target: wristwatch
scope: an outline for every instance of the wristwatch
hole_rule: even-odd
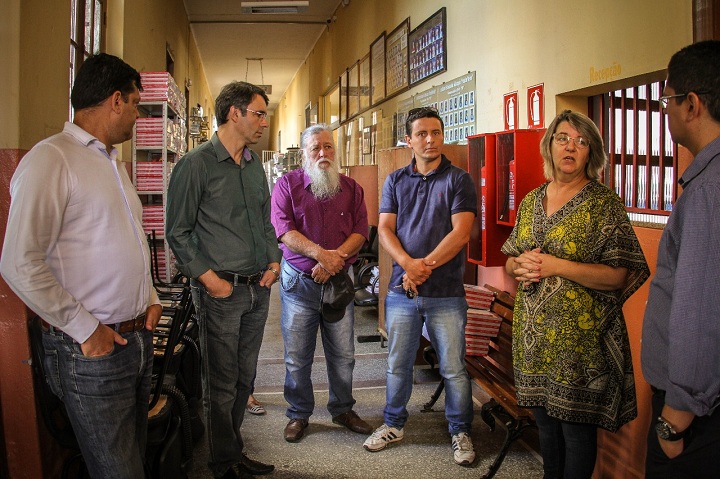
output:
[[[665,419],[661,416],[659,416],[656,421],[655,428],[657,434],[659,438],[668,441],[677,441],[683,438],[686,432],[687,431],[676,432],[672,425]]]

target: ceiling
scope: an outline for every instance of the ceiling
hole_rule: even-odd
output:
[[[240,4],[257,3],[269,3],[242,0],[184,0],[191,28],[198,46],[199,52],[212,95],[216,97],[224,85],[234,80],[246,81],[256,84],[271,85],[269,112],[275,111],[281,97],[322,33],[332,21],[336,10],[343,5],[349,4],[350,0],[310,0],[306,11],[293,14],[247,14],[242,12]],[[294,3],[281,1],[272,3]]]

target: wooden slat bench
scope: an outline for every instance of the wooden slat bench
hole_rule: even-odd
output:
[[[471,378],[486,391],[492,399],[483,405],[481,411],[481,417],[493,432],[495,425],[495,418],[502,420],[506,427],[506,436],[502,447],[486,474],[482,477],[488,479],[494,476],[501,465],[510,447],[514,441],[521,437],[524,431],[535,426],[532,415],[528,409],[519,407],[517,402],[512,361],[512,321],[514,302],[514,296],[485,283],[485,288],[493,292],[495,297],[491,306],[491,310],[503,318],[499,334],[490,344],[490,353],[486,356],[466,356],[466,364]]]
[[[481,407],[481,418],[493,432],[496,425],[496,418],[502,420],[506,427],[506,436],[501,449],[485,475],[480,476],[484,479],[491,479],[500,467],[512,443],[521,437],[525,430],[536,427],[530,411],[517,405],[512,362],[512,321],[514,302],[514,296],[485,283],[485,288],[493,292],[494,299],[490,310],[503,318],[498,336],[491,341],[489,354],[485,356],[466,356],[465,360],[468,372],[472,380],[480,386],[492,398]],[[444,385],[442,380],[430,401],[423,406],[423,411],[430,411],[442,392]],[[426,356],[429,363],[435,363],[429,356],[433,353],[428,349]]]

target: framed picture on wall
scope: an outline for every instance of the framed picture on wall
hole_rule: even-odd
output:
[[[329,88],[323,97],[323,112],[324,122],[329,125],[334,126],[338,125],[340,121],[340,82],[337,82]]]
[[[359,73],[360,69],[359,65],[360,63],[358,60],[348,71],[348,88],[347,86],[348,100],[348,118],[351,118],[359,113],[360,109],[359,84]]]
[[[360,111],[364,111],[370,107],[370,56],[367,55],[359,61],[359,105]]]
[[[402,22],[387,36],[385,53],[386,59],[386,95],[389,97],[405,89],[408,85],[408,37],[410,20],[409,17]]]
[[[446,17],[446,9],[444,6],[410,33],[408,38],[409,50],[409,82],[411,86],[437,75],[447,70]]]
[[[340,91],[340,115],[339,115],[341,123],[347,120],[348,116],[348,69],[342,74],[341,74],[339,79]]]
[[[363,155],[369,155],[371,152],[371,127],[369,126],[363,128],[362,133],[362,151]]]
[[[311,120],[312,122],[312,102],[308,102],[308,103],[305,108],[305,128],[306,128],[312,125]]]
[[[386,92],[385,53],[385,31],[371,44],[370,51],[370,104],[375,105],[381,102],[385,97]]]

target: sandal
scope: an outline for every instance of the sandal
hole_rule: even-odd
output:
[[[246,407],[248,411],[249,412],[254,415],[265,415],[266,411],[262,405],[252,398],[248,402]]]

